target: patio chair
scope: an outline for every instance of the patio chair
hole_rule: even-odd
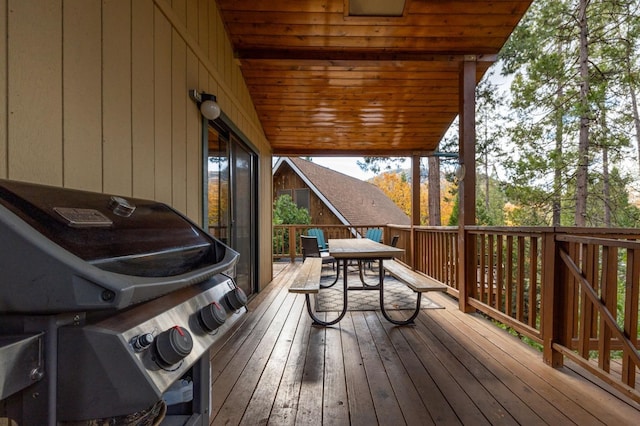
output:
[[[394,247],[398,247],[397,246],[399,239],[399,235],[394,235],[391,240],[390,246]]]
[[[336,269],[336,259],[332,256],[326,251],[320,251],[318,245],[317,238],[314,236],[310,236],[300,235],[303,259],[303,263],[307,257],[312,257],[321,258],[323,265],[331,263],[332,265],[332,269],[337,271],[335,280],[329,285],[320,287],[324,288],[329,287],[333,285],[337,282],[340,272],[339,262]]]
[[[308,236],[311,236],[316,237],[319,250],[322,252],[328,252],[328,247],[322,230],[317,228],[312,228],[307,231]]]
[[[367,238],[376,242],[381,242],[382,240],[382,229],[376,228],[372,228],[374,229],[368,229],[366,233],[365,238]]]

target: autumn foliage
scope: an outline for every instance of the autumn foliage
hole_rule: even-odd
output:
[[[398,206],[409,216],[411,215],[411,183],[405,172],[385,172],[374,177],[371,182],[378,187]],[[444,179],[441,183],[441,217],[443,226],[447,224],[453,211],[454,199],[451,195],[452,184]],[[427,182],[422,182],[420,191],[421,195],[420,200],[420,224],[424,225],[428,224],[429,215],[428,208],[428,186]]]

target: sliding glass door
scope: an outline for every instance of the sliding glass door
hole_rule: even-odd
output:
[[[209,232],[241,254],[236,269],[236,283],[249,295],[255,292],[257,272],[257,155],[232,133],[221,127],[209,126],[207,146],[207,207]]]

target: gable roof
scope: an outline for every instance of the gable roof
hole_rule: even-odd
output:
[[[345,225],[385,225],[389,224],[404,225],[410,225],[410,218],[390,199],[379,188],[372,184],[335,171],[300,158],[288,157],[281,157],[273,168],[274,176],[283,164],[288,164],[292,169]]]

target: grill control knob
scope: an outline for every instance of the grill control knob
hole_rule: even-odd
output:
[[[203,327],[207,332],[211,332],[215,330],[220,326],[226,321],[226,312],[223,307],[218,304],[217,302],[213,302],[200,310],[199,315],[200,322]]]
[[[153,334],[149,333],[145,333],[135,337],[131,340],[131,344],[133,348],[136,352],[140,352],[146,350],[153,343],[154,339]]]
[[[239,287],[235,287],[235,288],[231,290],[225,294],[225,299],[227,303],[232,310],[237,310],[241,308],[247,304],[247,297],[243,290]]]
[[[193,347],[193,341],[189,332],[185,329],[177,325],[159,334],[155,339],[155,345],[159,363],[165,366],[170,366],[177,363],[190,354]]]

